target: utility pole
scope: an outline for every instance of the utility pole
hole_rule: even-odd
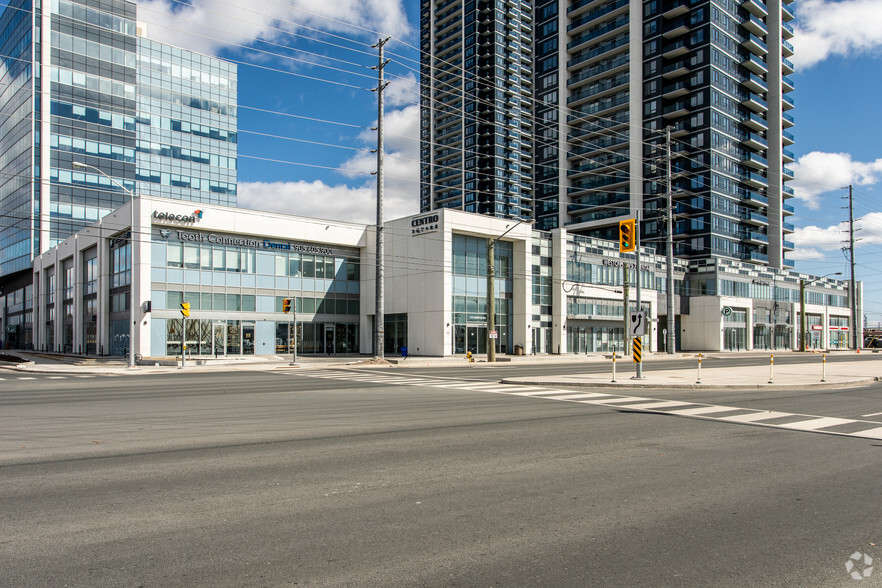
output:
[[[626,260],[622,257],[623,281],[623,289],[624,313],[623,311],[624,330],[623,355],[630,355],[630,339],[629,335],[630,327],[630,309],[629,288],[630,284],[628,266]]]
[[[487,354],[487,363],[496,362],[496,345],[498,340],[498,333],[496,328],[495,313],[495,243],[526,220],[520,219],[499,236],[488,239],[487,248],[487,298],[486,302],[487,316],[487,334],[486,338]]]
[[[852,322],[852,348],[855,350],[859,349],[858,326],[858,322],[856,298],[855,264],[854,245],[855,241],[854,234],[853,185],[851,184],[847,186],[849,193],[849,249],[850,271],[850,303]]]
[[[378,73],[378,85],[376,89],[378,106],[377,141],[377,210],[376,233],[376,268],[375,335],[375,356],[380,359],[384,358],[384,227],[383,206],[384,184],[384,135],[383,128],[384,106],[384,91],[387,85],[384,81],[384,68],[390,62],[384,59],[384,45],[389,41],[390,37],[377,41],[379,42],[371,47],[378,49],[378,65],[371,69],[376,69]]]
[[[666,150],[666,196],[667,204],[666,227],[666,271],[667,293],[667,353],[673,355],[676,351],[675,347],[676,341],[676,321],[674,301],[675,292],[673,266],[673,199],[671,162],[672,158],[671,149],[671,127],[667,126],[665,130]]]

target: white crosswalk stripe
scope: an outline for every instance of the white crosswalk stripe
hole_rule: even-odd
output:
[[[502,384],[491,381],[474,381],[426,377],[411,377],[389,374],[360,374],[349,371],[336,372],[324,371],[302,373],[310,377],[336,380],[463,390],[610,407],[619,410],[630,410],[705,420],[789,430],[882,440],[882,427],[878,421],[869,421],[755,409],[722,405],[709,405],[696,402],[622,395],[600,392],[581,392],[577,390]],[[781,423],[770,422],[789,418],[793,421]],[[846,431],[844,427],[860,428],[856,431]]]

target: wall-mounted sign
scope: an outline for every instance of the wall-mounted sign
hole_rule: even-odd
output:
[[[203,243],[222,245],[230,245],[258,249],[289,251],[301,253],[334,256],[358,256],[357,252],[344,251],[329,247],[320,245],[286,242],[257,237],[220,235],[214,233],[180,230],[172,230],[160,228],[158,232],[160,237],[166,239],[175,239],[186,242]]]
[[[203,210],[195,210],[194,212],[188,215],[177,214],[168,212],[153,211],[153,219],[157,221],[162,221],[186,223],[194,223],[201,219],[203,214]]]
[[[412,235],[418,235],[436,231],[439,229],[440,215],[436,213],[419,217],[412,219],[411,223],[412,227]]]
[[[722,315],[727,317],[731,315],[732,313],[732,308],[727,306],[726,306],[722,308]]]
[[[626,264],[632,269],[636,269],[636,262],[627,262],[623,260],[619,259],[613,259],[603,258],[602,262],[604,266],[619,267]],[[641,264],[641,271],[649,271],[650,269],[649,264]]]

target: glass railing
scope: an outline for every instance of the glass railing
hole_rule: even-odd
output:
[[[789,195],[794,195],[794,190],[791,188],[787,186],[783,186],[782,188],[782,192]]]
[[[629,0],[618,0],[604,5],[586,13],[579,17],[566,27],[568,32],[578,27],[613,11],[629,4]],[[568,11],[568,13],[574,9],[571,7]],[[581,1],[579,4],[584,5]]]
[[[784,137],[795,142],[795,136],[791,133],[786,131],[782,131],[783,138]]]
[[[782,58],[782,62],[786,65],[792,70],[795,69],[793,62],[785,58]]]
[[[768,51],[767,45],[758,37],[752,33],[746,36],[748,37],[745,40],[745,44],[749,42],[761,48],[762,52],[765,53]]]
[[[783,148],[782,152],[783,154],[793,160],[795,160],[795,154],[791,151]]]
[[[748,79],[753,82],[760,86],[764,92],[767,91],[767,85],[766,81],[756,74],[750,73]]]
[[[782,224],[782,228],[786,231],[793,232],[795,231],[795,227],[792,223],[784,222]]]
[[[792,78],[785,76],[782,79],[783,82],[788,85],[792,88],[795,88],[795,84]]]
[[[794,177],[794,171],[791,169],[783,166],[782,171],[783,175],[791,177],[791,178]]]
[[[762,117],[756,114],[752,113],[751,113],[749,117],[749,120],[753,121],[759,125],[764,127],[767,128],[768,124],[766,120]]]
[[[582,81],[596,76],[612,69],[617,68],[629,63],[629,57],[626,53],[625,55],[615,57],[615,59],[607,60],[583,70],[576,75],[568,79],[567,84],[570,86]]]
[[[782,208],[785,212],[794,213],[795,213],[795,209],[794,206],[787,204],[782,204]]]
[[[761,145],[765,148],[769,147],[768,146],[768,142],[766,139],[755,133],[749,133],[746,138],[746,140],[752,141]]]
[[[789,114],[785,113],[782,113],[782,115],[783,119],[795,124],[795,120],[793,116]],[[792,103],[792,98],[791,101]]]
[[[754,102],[764,108],[767,108],[767,102],[758,95],[754,93],[748,93],[744,101],[750,101]]]
[[[794,51],[794,46],[786,40],[782,40],[782,43],[783,47],[787,48],[792,54]]]
[[[765,24],[758,18],[755,15],[751,14],[748,22],[749,22],[756,26],[763,31],[764,36],[769,32]]]
[[[791,106],[795,106],[795,102],[793,98],[787,95],[783,95],[782,97],[782,101],[791,105]]]

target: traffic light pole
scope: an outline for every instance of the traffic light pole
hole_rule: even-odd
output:
[[[182,357],[181,366],[182,370],[185,367],[187,347],[186,342],[186,316],[182,316]]]

